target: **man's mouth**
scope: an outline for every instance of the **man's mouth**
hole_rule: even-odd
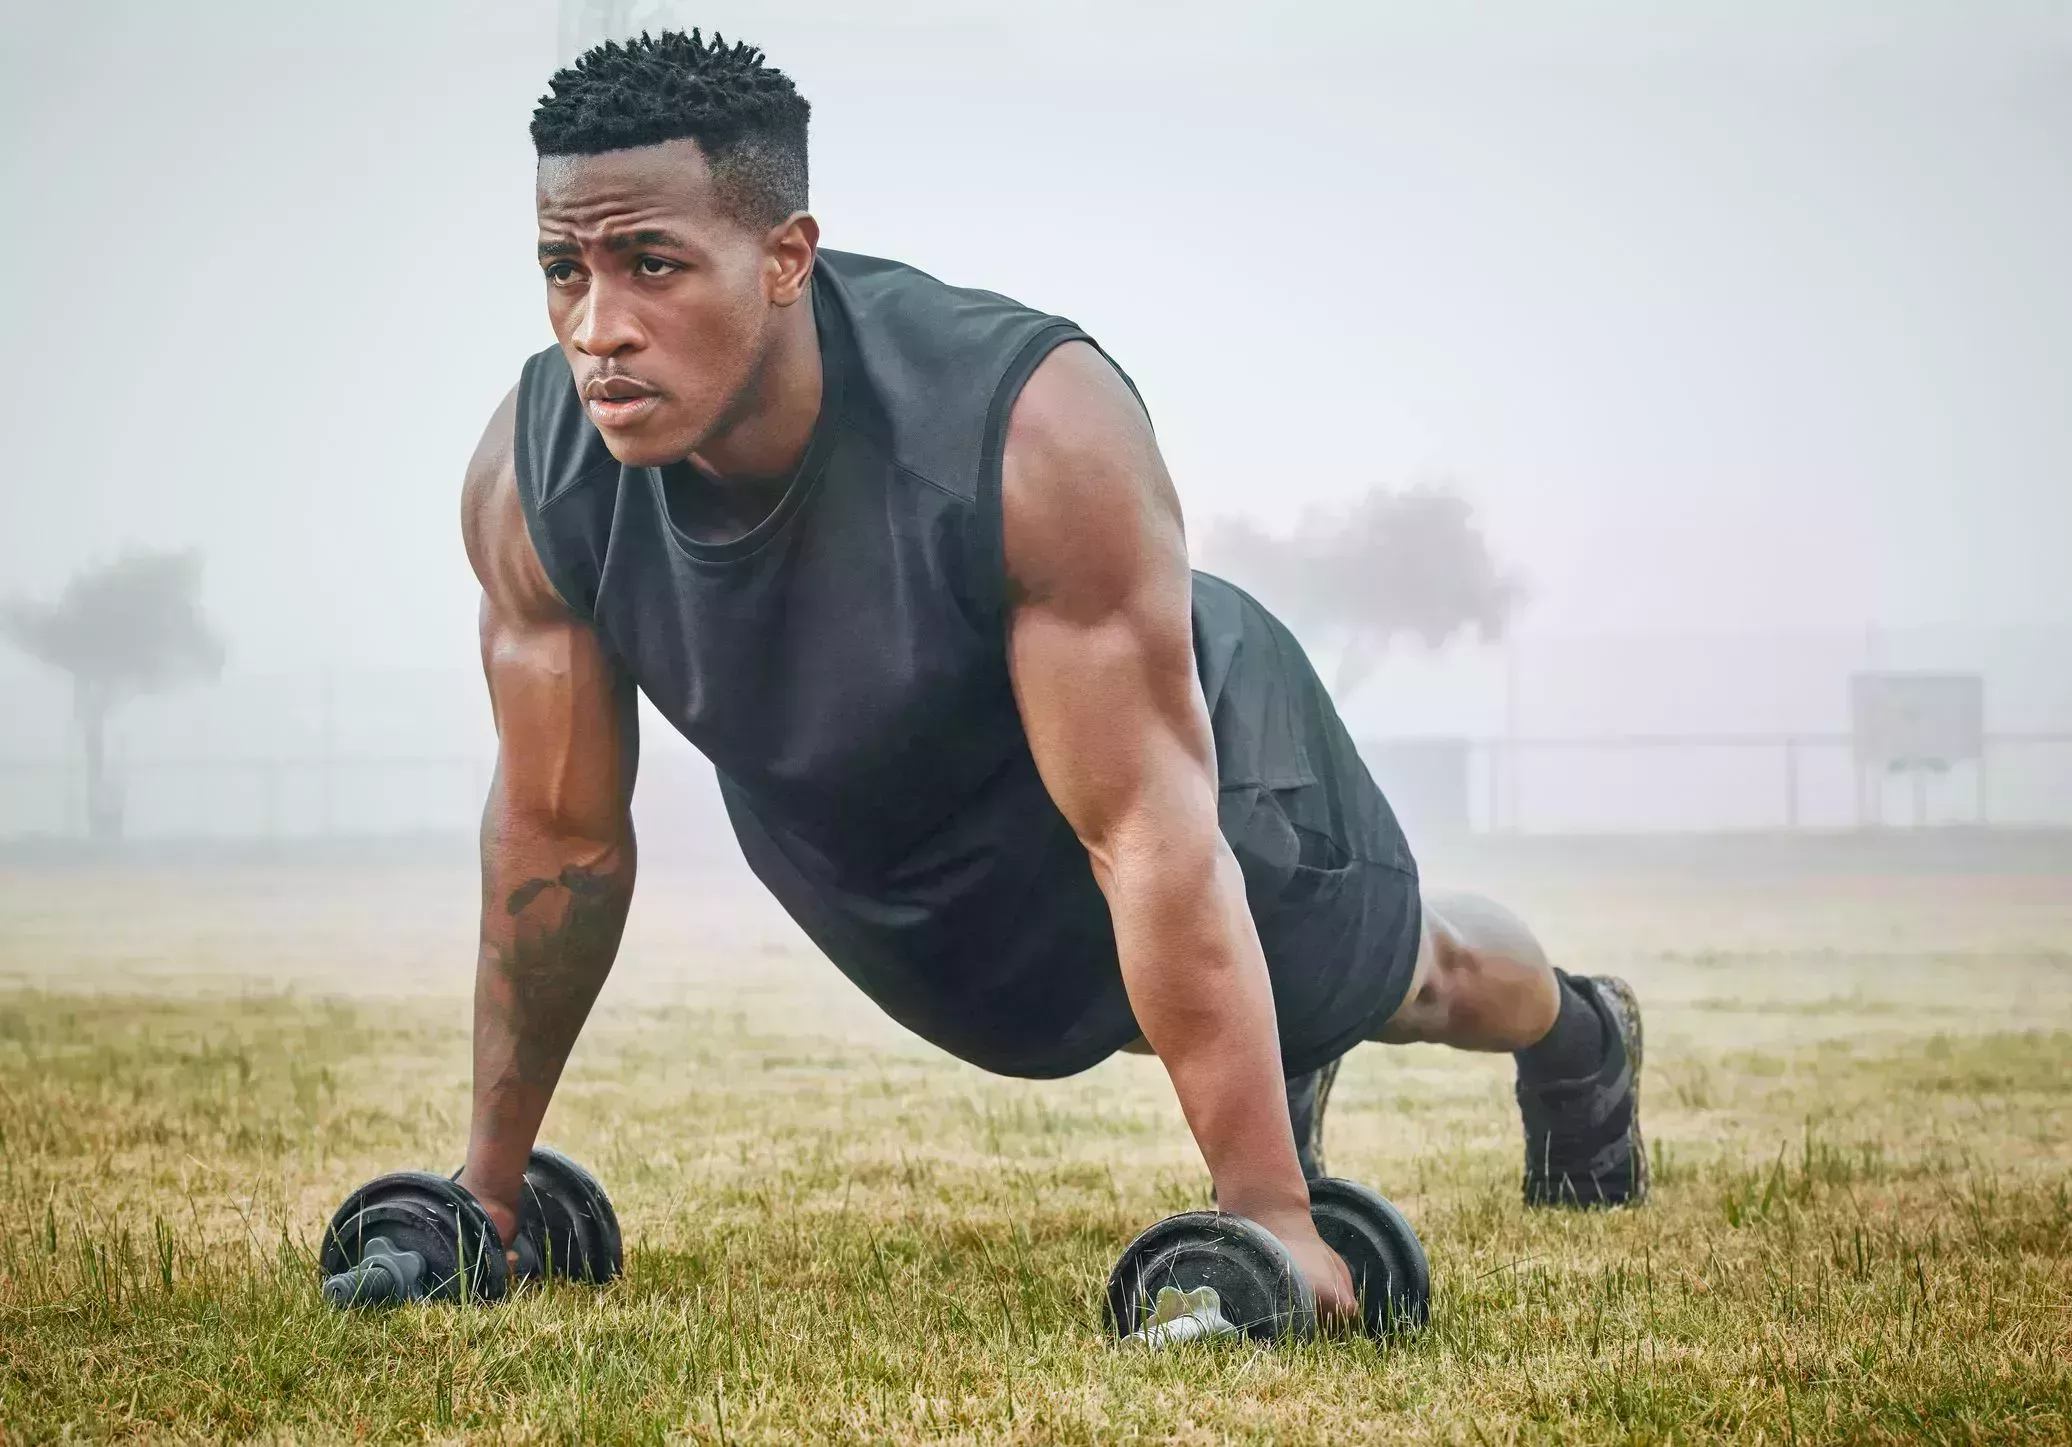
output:
[[[648,393],[632,395],[623,398],[599,397],[586,400],[585,405],[588,414],[597,425],[623,427],[643,417],[660,404],[659,396]]]
[[[627,377],[594,378],[583,386],[585,410],[598,426],[624,427],[640,419],[659,405],[660,395],[644,384]]]

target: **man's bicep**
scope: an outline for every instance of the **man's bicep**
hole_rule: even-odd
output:
[[[1189,651],[1159,622],[1120,615],[1095,622],[1058,620],[1036,605],[1025,605],[1011,633],[1010,668],[1030,747],[1047,789],[1075,831],[1097,858],[1133,843],[1175,842],[1188,828],[1210,829],[1214,822],[1214,764]]]
[[[552,622],[502,619],[485,601],[483,627],[484,664],[499,741],[499,791],[505,808],[560,833],[613,841],[624,831],[637,763],[637,720],[634,692],[588,625],[574,619]]]
[[[504,811],[557,833],[614,842],[625,833],[637,759],[637,714],[634,688],[589,623],[572,615],[552,587],[533,547],[517,493],[510,444],[513,398],[505,398],[471,461],[463,502],[463,530],[470,560],[482,587],[480,630],[482,659],[499,740],[498,800]]]
[[[1010,421],[1002,495],[1012,611],[1009,633],[1009,668],[1034,756],[1055,801],[1091,848],[1137,823],[1164,831],[1214,825],[1214,749],[1195,668],[1191,621],[1192,584],[1178,504],[1139,406],[1107,362],[1090,348],[1060,349],[1031,379]]]

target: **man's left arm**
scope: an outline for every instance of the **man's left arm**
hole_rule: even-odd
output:
[[[1009,664],[1017,703],[1045,786],[1085,846],[1110,909],[1124,982],[1139,1027],[1164,1064],[1215,1183],[1220,1208],[1255,1219],[1291,1247],[1329,1317],[1352,1306],[1351,1283],[1343,1265],[1315,1234],[1289,1120],[1269,977],[1236,862],[1220,832],[1214,744],[1193,654],[1190,570],[1178,501],[1142,410],[1114,368],[1086,342],[1053,350],[1026,383],[1009,420],[1003,475],[1003,518],[1010,599]]]

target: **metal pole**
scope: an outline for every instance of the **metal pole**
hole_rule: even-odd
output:
[[[606,40],[626,38],[633,30],[633,0],[561,0],[559,11],[559,27],[560,53],[556,63],[565,63],[581,52]]]
[[[320,768],[321,806],[321,832],[328,837],[336,833],[336,721],[335,668],[327,664],[321,676],[321,704],[322,754]]]
[[[1796,829],[1799,825],[1798,748],[1796,738],[1787,738],[1784,744],[1786,823],[1788,829]]]
[[[1500,815],[1499,742],[1493,739],[1485,741],[1485,758],[1487,797],[1487,832],[1493,834],[1498,831]]]
[[[1507,802],[1509,807],[1511,832],[1522,830],[1521,786],[1518,742],[1520,729],[1519,643],[1515,632],[1505,638],[1506,680],[1505,694],[1506,730],[1505,764],[1509,773]]]

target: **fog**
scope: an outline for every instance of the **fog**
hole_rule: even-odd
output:
[[[2072,10],[2059,3],[1629,3],[952,4],[725,3],[618,6],[633,23],[697,23],[763,45],[814,104],[814,204],[827,245],[893,256],[1075,318],[1141,385],[1197,539],[1231,518],[1272,534],[1377,489],[1441,482],[1462,494],[1526,596],[1504,644],[1398,642],[1343,706],[1359,737],[1600,738],[1638,734],[1810,736],[1796,763],[1767,742],[1648,755],[1475,756],[1477,828],[1774,827],[1783,767],[1799,769],[1795,822],[1847,825],[1867,816],[1843,735],[1853,670],[1933,668],[1985,674],[1989,732],[2072,735],[2072,282]],[[459,827],[478,805],[489,724],[474,653],[475,587],[458,544],[457,491],[469,449],[526,355],[550,342],[532,246],[529,108],[567,47],[571,19],[545,1],[297,6],[11,5],[0,178],[17,247],[0,368],[0,593],[51,597],[79,567],[136,548],[197,548],[229,663],[220,684],[135,705],[119,737],[139,832]],[[11,652],[0,658],[0,836],[71,828],[71,704],[61,679]],[[1873,803],[1889,816],[2072,824],[2072,744],[2014,739],[1987,780],[1957,773]],[[309,758],[356,758],[358,774],[196,772],[148,777],[153,759]],[[688,751],[658,748],[648,768],[699,789]]]

